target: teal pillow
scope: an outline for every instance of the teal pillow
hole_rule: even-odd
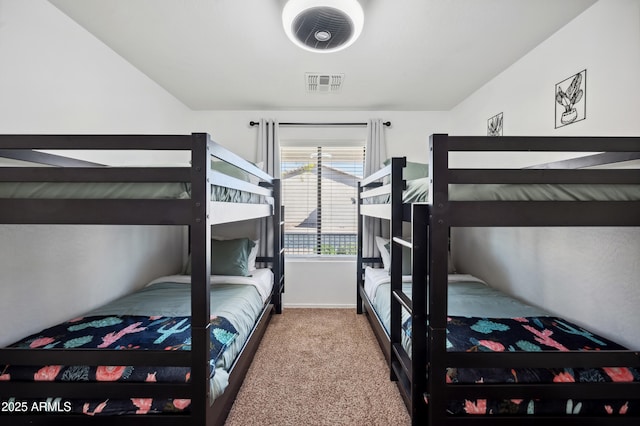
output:
[[[211,275],[249,276],[249,271],[248,262],[249,254],[255,243],[246,237],[241,239],[223,240],[211,240]]]
[[[211,275],[246,276],[250,276],[249,261],[249,255],[252,248],[256,245],[253,241],[247,238],[239,238],[241,239],[219,240],[211,239]],[[184,272],[187,275],[191,274],[191,258],[190,256]]]
[[[403,171],[403,178],[406,180],[414,180],[430,176],[429,175],[429,164],[414,162],[407,161],[405,167]],[[391,163],[391,159],[387,159],[383,164],[386,166]]]
[[[239,168],[224,161],[212,161],[212,169],[216,171],[238,179],[249,182],[251,175],[245,172]]]
[[[413,180],[421,178],[428,177],[429,175],[429,164],[420,163],[407,161],[407,164],[404,170],[403,176],[405,180]]]

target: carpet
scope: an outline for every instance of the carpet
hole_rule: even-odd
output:
[[[283,310],[283,314],[273,316],[225,424],[228,426],[278,425],[410,425],[410,419],[395,383],[390,381],[388,368],[378,344],[365,316],[356,314],[355,309],[298,309],[288,308]]]

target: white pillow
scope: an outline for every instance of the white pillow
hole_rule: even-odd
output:
[[[382,237],[377,236],[375,237],[376,245],[380,252],[383,264],[384,270],[390,271],[391,256],[388,248],[390,240]],[[406,255],[409,253],[403,252],[403,273],[410,274],[410,272],[408,272],[408,268],[410,268],[410,261],[406,263],[404,262],[408,259],[410,260],[409,256]],[[449,251],[448,256],[448,273],[451,274],[456,273],[454,265],[451,254]]]
[[[375,236],[375,241],[381,256],[383,264],[384,270],[390,270],[390,261],[391,263],[390,253],[386,246],[390,241],[389,239],[386,239],[379,236]]]
[[[248,270],[251,271],[256,270],[256,259],[258,254],[259,246],[259,241],[261,240],[257,239],[259,240],[253,240],[254,244],[254,245],[249,254],[247,263],[248,265]]]
[[[249,174],[249,181],[253,184],[257,185],[262,180],[252,174]],[[262,161],[260,162],[258,162],[254,163],[255,166],[263,170],[264,172],[264,162]]]

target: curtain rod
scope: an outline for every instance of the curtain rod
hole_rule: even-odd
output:
[[[296,122],[282,122],[278,125],[285,126],[365,126],[368,124],[364,122],[322,122],[318,123]],[[260,123],[255,121],[250,121],[249,124],[252,127]],[[390,121],[387,121],[382,124],[388,127],[392,126]]]

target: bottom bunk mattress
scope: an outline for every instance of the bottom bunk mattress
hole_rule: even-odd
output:
[[[144,288],[67,322],[46,329],[16,342],[10,347],[31,348],[102,348],[132,350],[191,350],[190,303],[190,276],[177,275],[158,278]],[[269,268],[252,271],[252,277],[211,276],[211,354],[210,403],[223,393],[228,384],[229,372],[236,358],[242,349],[271,294],[273,275]],[[0,366],[0,381],[78,381],[99,382],[103,381],[184,383],[190,381],[190,367],[102,366],[7,366]],[[158,399],[133,397],[127,399],[77,400],[62,401],[65,412],[91,414],[135,414],[189,412],[189,399]],[[53,398],[43,398],[29,403],[51,400]],[[2,399],[9,402],[16,401],[9,396]]]
[[[578,350],[583,351],[610,350],[626,350],[624,347],[561,318],[551,316],[506,318],[449,316],[447,327],[447,351],[451,352],[560,351]],[[636,393],[635,397],[628,399],[529,399],[523,398],[504,400],[481,399],[449,401],[448,410],[450,414],[459,415],[556,415],[561,414],[598,416],[621,415],[640,415],[640,396]],[[640,371],[636,368],[620,366],[609,366],[596,368],[447,368],[446,382],[453,384],[485,383],[489,384],[508,383],[530,383],[545,384],[560,383],[640,382]],[[403,324],[403,330],[410,333],[410,319]]]
[[[481,280],[471,275],[463,274],[448,274],[448,311],[450,315],[471,316],[497,316],[502,317],[525,316],[539,316],[546,315],[546,312],[540,309],[526,304],[490,287]],[[383,269],[367,267],[365,271],[364,288],[366,294],[388,335],[390,331],[390,304],[391,296],[389,271]],[[411,276],[406,275],[402,277],[404,293],[411,297]],[[407,312],[403,310],[403,324],[407,321],[409,317]],[[407,352],[411,353],[408,347],[411,343],[407,341]]]
[[[625,350],[626,348],[568,321],[551,315],[543,310],[527,304],[488,286],[480,280],[470,275],[450,274],[448,278],[448,301],[447,352],[495,352],[512,351]],[[576,414],[601,416],[616,415],[640,415],[640,396],[626,400],[560,399],[515,399],[503,400],[469,399],[448,401],[448,412],[453,415],[509,415],[518,414],[541,415]],[[599,368],[448,368],[446,378],[448,384],[491,383],[564,383],[625,382],[640,382],[640,371],[636,368],[621,366],[609,366]],[[368,267],[365,271],[365,291],[385,328],[389,333],[390,313],[390,288],[388,271]],[[411,318],[403,311],[402,328],[402,344],[411,357]],[[411,277],[403,276],[403,290],[406,294],[411,295]]]

